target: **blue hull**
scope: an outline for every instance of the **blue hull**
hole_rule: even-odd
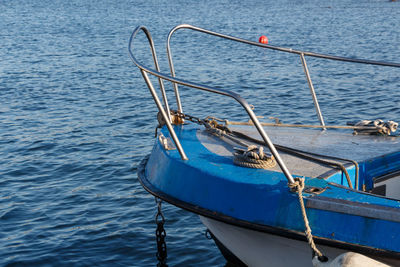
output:
[[[190,160],[182,160],[177,150],[167,150],[157,141],[150,156],[142,164],[139,176],[144,187],[153,194],[173,204],[201,215],[242,227],[295,239],[304,240],[304,224],[296,193],[291,192],[288,188],[285,176],[280,172],[268,170],[244,168],[232,164],[232,159],[210,152],[200,141],[196,133],[202,130],[196,126],[185,125],[174,128]],[[308,217],[316,242],[322,244],[357,252],[372,256],[400,260],[400,201],[386,198],[355,190],[328,181],[324,179],[306,177],[306,186],[320,193],[304,193]],[[168,131],[163,128],[162,133],[168,138]]]
[[[365,120],[348,125],[326,125],[319,104],[306,61],[308,57],[351,63],[400,68],[400,64],[396,63],[341,57],[263,44],[185,24],[172,28],[167,39],[167,56],[171,73],[167,74],[160,71],[153,40],[147,28],[143,26],[136,27],[130,38],[129,51],[131,59],[140,70],[159,112],[157,117],[161,130],[151,154],[141,165],[139,175],[140,182],[150,193],[175,205],[209,218],[210,228],[215,223],[223,229],[236,229],[229,231],[219,231],[219,237],[225,238],[237,230],[250,229],[252,240],[276,240],[274,235],[285,238],[285,244],[290,247],[287,239],[306,240],[304,230],[309,233],[307,239],[312,243],[308,220],[311,227],[313,236],[317,243],[340,250],[355,251],[400,266],[400,138],[389,136],[396,131],[398,125],[395,121]],[[249,103],[236,92],[190,81],[176,77],[170,46],[171,37],[177,31],[183,29],[242,44],[282,53],[299,55],[320,125],[282,125],[277,118],[275,124],[263,124],[269,129],[264,128]],[[203,120],[183,113],[178,85],[231,98],[239,104],[248,115],[248,123],[232,123],[228,125],[247,125],[247,128],[229,129],[220,120],[209,117]],[[139,32],[143,32],[148,40],[155,68],[146,67],[134,55],[134,40]],[[173,84],[177,110],[170,110],[164,80]],[[150,76],[157,78],[162,97],[161,102]],[[351,129],[354,134],[329,129]],[[316,248],[312,251],[323,258]],[[300,184],[303,180],[305,185],[304,192]],[[247,250],[245,246],[235,251]],[[231,239],[227,238],[224,243],[229,243]],[[190,121],[198,124],[186,124]],[[264,154],[264,148],[270,155]],[[300,208],[304,200],[305,207]],[[233,242],[240,244],[240,239]]]

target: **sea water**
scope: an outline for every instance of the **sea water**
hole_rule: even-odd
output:
[[[154,38],[162,69],[168,71],[165,53],[165,42],[169,30],[178,24],[185,23],[255,41],[262,35],[268,35],[270,44],[303,50],[351,57],[400,62],[400,2],[381,0],[296,1],[292,0],[262,1],[118,1],[0,0],[0,266],[153,266],[157,265],[154,216],[156,211],[155,199],[141,187],[136,172],[140,160],[151,151],[156,124],[156,108],[138,70],[129,59],[127,47],[131,32],[138,25],[147,25]],[[173,37],[172,46],[178,76],[237,92],[255,106],[256,115],[278,118],[287,123],[318,123],[299,57],[214,39],[200,34],[182,30]],[[344,124],[349,120],[372,119],[400,120],[400,70],[385,67],[377,68],[347,63],[343,64],[330,63],[317,59],[307,58],[326,124]],[[205,227],[201,225],[197,216],[164,203],[166,236],[169,266],[225,266],[225,261],[212,241],[204,237]],[[231,100],[181,87],[184,111],[201,117],[211,115],[233,120],[247,120],[243,110]],[[150,66],[149,50],[141,34],[135,44],[138,59]],[[174,108],[172,89],[168,83],[168,95]]]

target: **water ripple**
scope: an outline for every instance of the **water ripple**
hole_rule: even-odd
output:
[[[188,23],[254,40],[261,34],[267,34],[272,44],[325,53],[399,62],[398,44],[400,39],[398,2],[341,0],[327,3],[315,0],[298,2],[274,1],[266,5],[265,1],[248,1],[245,5],[239,1],[171,1],[120,1],[112,3],[105,1],[0,1],[2,14],[0,20],[0,103],[0,243],[0,266],[155,266],[155,201],[141,186],[136,175],[138,163],[151,150],[156,122],[156,109],[138,71],[129,60],[127,44],[131,31],[138,25],[147,25],[154,37],[162,69],[168,70],[164,39],[171,28],[179,23]],[[239,93],[253,104],[257,115],[278,117],[289,123],[313,123],[317,121],[301,65],[297,56],[276,53],[182,32],[173,42],[173,48],[177,74],[192,80]],[[307,59],[326,121],[335,124],[350,120],[378,118],[400,121],[400,96],[398,71],[323,62],[317,59]],[[168,259],[169,266],[223,266],[225,262],[213,242],[204,238],[204,229],[197,216],[165,204],[163,209],[166,220]],[[184,110],[201,118],[210,115],[210,107],[216,107],[212,115],[241,121],[247,117],[238,104],[228,99],[181,87]],[[150,64],[150,55],[138,55],[139,59]],[[148,52],[148,46],[137,43],[137,50]],[[166,83],[169,98],[173,99],[172,86]]]

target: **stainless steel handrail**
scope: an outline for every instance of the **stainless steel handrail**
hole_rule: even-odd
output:
[[[137,27],[142,29],[146,36],[150,46],[152,55],[156,70],[159,71],[160,71],[160,69],[158,61],[154,44],[153,40],[150,33],[146,28],[142,26],[143,27]],[[168,121],[172,122],[170,114],[170,111],[168,102],[167,98],[163,81],[161,78],[158,78],[159,84],[163,99],[165,109],[167,114],[168,120]]]
[[[305,56],[308,56],[326,59],[346,62],[359,63],[375,65],[396,67],[400,67],[400,63],[394,63],[377,61],[361,59],[341,57],[337,56],[316,53],[297,50],[264,44],[243,39],[219,33],[207,30],[187,24],[182,24],[175,27],[169,32],[167,40],[167,53],[168,59],[170,66],[171,75],[175,78],[175,70],[172,58],[172,54],[170,46],[170,41],[172,36],[177,30],[182,29],[188,29],[200,32],[219,37],[226,39],[251,45],[269,49],[274,50],[290,53],[297,54],[300,56],[301,62],[303,67],[313,100],[317,115],[321,125],[325,126],[324,120],[320,109],[318,101],[308,68],[306,63]],[[177,84],[174,82],[174,87],[176,99],[179,111],[182,112],[182,108]]]
[[[299,55],[304,54],[304,56],[310,56],[314,57],[327,59],[348,62],[359,63],[375,65],[395,67],[400,67],[400,63],[386,62],[370,60],[353,58],[343,57],[325,54],[304,51],[281,47],[264,44],[235,37],[215,32],[207,30],[187,24],[182,24],[175,27],[169,32],[169,36],[168,41],[173,33],[179,29],[186,28],[216,36],[235,41],[248,44],[270,49],[285,52],[297,54]]]
[[[128,50],[129,50],[130,57],[136,66],[140,69],[143,76],[155,101],[157,106],[163,117],[173,140],[181,156],[182,160],[186,160],[188,159],[177,137],[164,109],[163,109],[156,92],[148,76],[150,74],[162,79],[178,84],[189,87],[205,91],[230,97],[237,101],[246,111],[257,130],[275,158],[282,171],[286,177],[289,184],[293,184],[294,180],[275,147],[261,125],[259,121],[246,100],[239,95],[229,90],[219,89],[191,82],[164,74],[159,71],[147,67],[138,62],[138,61],[133,54],[133,41],[138,32],[141,30],[145,33],[149,41],[150,46],[152,46],[153,55],[155,55],[154,45],[148,30],[142,26],[138,26],[133,32],[130,38]]]
[[[321,125],[324,126],[325,126],[324,120],[320,108],[319,104],[315,91],[309,72],[304,54],[302,53],[300,56],[303,68],[303,69],[305,73],[310,90],[313,100],[314,105]],[[327,128],[323,128],[324,130]]]
[[[130,57],[135,64],[140,70],[146,83],[161,114],[165,121],[172,138],[181,156],[182,161],[188,159],[172,126],[171,121],[168,103],[163,84],[163,80],[173,82],[178,111],[182,112],[181,102],[177,84],[230,97],[237,101],[245,110],[259,133],[275,158],[282,171],[290,184],[294,183],[294,180],[273,144],[265,132],[256,116],[247,101],[237,94],[229,90],[219,89],[184,80],[176,77],[172,57],[170,46],[170,42],[172,34],[179,29],[185,28],[201,32],[223,38],[239,42],[261,47],[284,52],[292,53],[300,55],[304,71],[306,76],[321,125],[325,126],[308,70],[307,65],[305,60],[305,56],[310,56],[314,57],[347,62],[359,63],[384,66],[400,67],[400,63],[393,63],[341,57],[297,50],[289,48],[285,48],[263,44],[214,32],[196,27],[186,24],[182,24],[172,29],[168,35],[167,44],[167,53],[170,66],[171,75],[161,74],[158,64],[153,41],[151,36],[147,28],[140,26],[135,29],[132,34],[129,43],[129,51]],[[133,41],[137,34],[141,30],[145,33],[150,45],[156,69],[149,68],[140,63],[133,54]],[[147,74],[155,75],[158,78],[164,102],[165,108],[163,108],[153,85]]]
[[[148,40],[151,50],[156,69],[157,70],[151,70],[156,73],[160,73],[160,69],[159,67],[153,40],[151,36],[149,31],[143,26],[138,26],[131,35],[128,48],[129,53],[132,60],[139,68],[144,79],[147,85],[159,110],[163,117],[168,129],[175,144],[181,156],[182,160],[186,160],[188,159],[172,126],[172,121],[170,116],[170,112],[166,96],[165,89],[163,85],[162,77],[152,74],[159,78],[160,87],[162,94],[164,98],[164,103],[166,106],[166,110],[164,110],[153,85],[146,72],[152,73],[144,66],[139,63],[133,55],[132,51],[133,49],[133,40],[139,31],[142,30],[145,34]]]

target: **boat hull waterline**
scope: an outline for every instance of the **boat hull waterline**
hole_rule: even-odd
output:
[[[295,218],[291,222],[297,222],[291,226],[273,225],[263,222],[261,218],[268,216],[268,204],[273,205],[270,197],[263,201],[265,208],[257,212],[260,207],[256,200],[257,193],[255,191],[261,190],[260,195],[272,194],[276,199],[276,194],[282,194],[280,187],[286,187],[285,179],[281,177],[279,182],[275,181],[277,188],[260,187],[260,184],[252,184],[257,190],[248,189],[243,181],[230,180],[220,177],[223,182],[219,187],[213,186],[216,191],[212,190],[208,184],[207,176],[211,176],[204,169],[199,170],[200,174],[194,174],[193,170],[182,170],[181,164],[187,163],[180,160],[176,150],[164,150],[161,144],[157,141],[151,155],[143,161],[139,170],[139,178],[144,188],[154,195],[174,205],[198,214],[202,216],[202,221],[215,237],[237,256],[241,261],[249,263],[249,266],[256,266],[253,261],[247,261],[249,255],[242,256],[237,249],[230,247],[235,239],[239,245],[243,244],[247,247],[258,246],[257,243],[264,239],[265,244],[286,252],[287,245],[281,245],[293,242],[299,250],[290,257],[295,262],[311,262],[311,252],[303,231],[304,223],[301,218],[296,195],[287,190],[286,194],[293,195],[292,204],[293,210],[279,211],[275,215],[286,218]],[[391,210],[389,212],[389,218],[384,218],[382,214],[376,214],[377,218],[368,218],[373,216],[368,208],[362,215],[370,217],[362,217],[364,221],[353,223],[354,214],[344,214],[343,210],[336,212],[336,217],[332,215],[332,211],[317,209],[307,209],[317,244],[325,255],[331,258],[347,251],[353,251],[387,263],[398,264],[400,259],[400,255],[394,251],[376,248],[378,246],[359,244],[354,241],[358,232],[354,228],[354,224],[365,227],[362,231],[370,231],[367,227],[371,229],[381,229],[380,233],[375,233],[377,241],[390,229],[398,229],[400,218],[390,218]],[[234,208],[224,208],[233,206],[240,207],[235,203],[245,198],[242,193],[247,191],[252,195],[252,199],[256,203],[247,203],[239,213],[249,213],[249,209],[253,210],[253,219],[241,218],[231,213]],[[321,178],[308,184],[318,188],[336,189],[344,195],[349,195],[349,199],[354,199],[356,191],[329,183]],[[249,238],[230,239],[226,240],[222,235],[228,236],[230,230],[251,233]],[[324,199],[321,195],[311,195],[308,200],[311,207],[317,207]],[[210,164],[218,168],[223,160],[214,155],[214,160]],[[282,263],[282,259],[275,252],[268,257],[277,256],[276,261],[281,262],[281,266],[291,266]],[[202,155],[201,157],[211,159],[211,152],[201,145],[199,140],[199,144],[209,155]],[[227,190],[231,192],[230,196],[218,194],[217,190]],[[398,233],[392,233],[392,239],[390,243],[396,245]],[[170,154],[175,154],[177,162],[167,160]],[[331,239],[336,236],[346,236],[348,240]],[[332,230],[328,235],[319,233],[318,228],[322,231]],[[371,199],[379,199],[378,197],[368,194],[363,195]],[[192,145],[190,147],[198,153],[202,150]],[[202,192],[201,188],[207,188],[207,192],[197,194],[194,192]],[[236,189],[228,184],[237,182]],[[272,246],[270,240],[280,240]],[[216,206],[219,203],[223,209],[217,210]],[[221,223],[227,228],[221,232]],[[385,221],[381,218],[394,220],[398,222]],[[212,167],[205,167],[208,171],[213,172]],[[232,206],[220,202],[232,202]],[[359,206],[358,210],[362,212],[364,206]],[[383,226],[372,226],[380,222]],[[261,258],[263,259],[267,252],[263,252]],[[318,201],[310,201],[314,196]],[[192,199],[201,199],[197,202],[193,202]],[[178,187],[173,181],[182,185]],[[396,200],[382,199],[391,202]],[[253,239],[257,234],[261,237]],[[169,174],[164,176],[159,173]],[[284,210],[289,206],[284,205]],[[342,229],[348,230],[341,233]],[[376,208],[385,209],[380,206]],[[359,221],[360,217],[354,220]],[[219,225],[215,229],[214,225]],[[330,208],[334,211],[335,207]]]

